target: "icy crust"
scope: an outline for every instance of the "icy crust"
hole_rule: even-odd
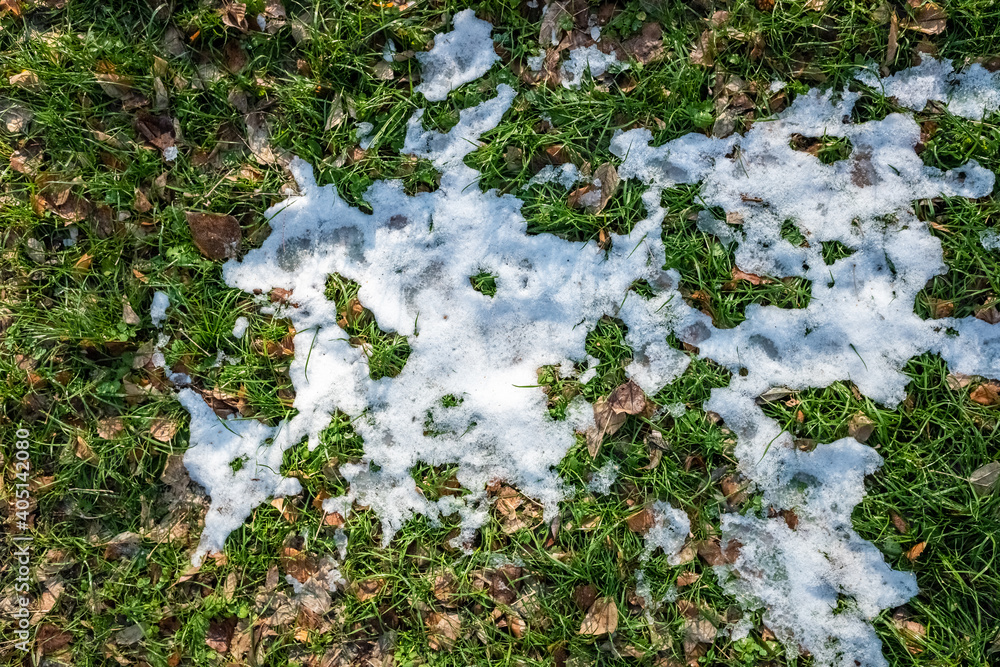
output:
[[[648,183],[647,206],[658,201],[663,189],[682,183],[700,183],[704,207],[721,207],[735,226],[703,213],[699,227],[735,245],[736,264],[744,271],[775,277],[798,276],[812,280],[812,299],[805,309],[747,306],[745,322],[729,330],[715,330],[707,320],[684,324],[694,318],[687,306],[674,305],[677,336],[734,373],[730,386],[714,390],[704,408],[718,413],[737,437],[736,453],[742,471],[763,494],[764,507],[794,510],[799,522],[793,531],[782,518],[729,515],[722,522],[722,539],[741,545],[735,564],[718,568],[724,587],[750,606],[765,606],[764,622],[794,652],[800,645],[812,653],[818,665],[884,665],[880,642],[868,622],[882,609],[901,604],[918,592],[913,574],[892,571],[874,546],[860,538],[850,524],[851,509],[864,497],[863,478],[882,463],[876,452],[849,437],[805,453],[794,446],[793,437],[762,412],[753,399],[772,387],[822,387],[839,380],[852,380],[865,395],[893,407],[905,397],[905,361],[928,350],[942,354],[954,371],[1000,377],[1000,330],[974,318],[924,321],[912,312],[916,295],[930,277],[946,272],[939,243],[911,211],[911,200],[937,196],[984,197],[993,190],[994,175],[973,162],[947,173],[925,166],[914,151],[920,130],[912,118],[898,114],[863,124],[849,123],[856,94],[813,91],[769,122],[757,122],[747,134],[720,140],[692,134],[654,148],[648,130],[635,130],[615,136],[611,151],[625,159],[618,174]],[[849,158],[826,166],[813,156],[790,148],[791,135],[847,137],[853,147]],[[841,241],[854,253],[828,266],[822,260],[822,242]],[[799,248],[780,237],[784,221],[793,221],[808,243]]]
[[[414,89],[422,93],[428,101],[441,101],[446,99],[449,92],[484,75],[500,58],[495,52],[491,36],[492,24],[476,18],[473,9],[467,9],[455,14],[453,21],[453,31],[435,36],[434,45],[430,51],[417,53],[416,57],[421,66],[422,83]]]
[[[683,510],[674,507],[663,501],[655,501],[650,509],[653,520],[653,525],[644,536],[645,546],[644,559],[648,559],[657,549],[661,549],[672,566],[680,564],[679,554],[690,532],[690,521],[688,516]]]
[[[286,483],[277,473],[257,478],[252,502],[243,499],[248,490],[239,484],[224,484],[231,470],[217,463],[232,454],[254,456],[276,472],[283,451],[306,438],[313,448],[336,410],[349,414],[366,444],[363,461],[340,469],[350,484],[348,495],[326,500],[324,509],[346,514],[354,501],[373,508],[381,519],[386,543],[414,513],[436,518],[458,512],[466,540],[487,518],[486,483],[507,480],[553,513],[566,492],[554,468],[575,442],[574,432],[593,424],[592,409],[581,400],[571,405],[565,422],[550,419],[535,371],[543,365],[585,362],[585,338],[604,314],[623,318],[637,356],[627,371],[650,394],[683,372],[689,359],[666,344],[667,320],[658,310],[676,294],[677,275],[661,270],[664,252],[656,219],[641,223],[628,235],[614,235],[610,252],[593,243],[571,243],[550,235],[529,236],[518,198],[477,188],[478,173],[462,162],[484,133],[497,125],[513,100],[514,90],[501,84],[495,97],[461,113],[459,122],[446,134],[423,130],[420,109],[409,122],[404,151],[429,159],[442,173],[440,190],[408,197],[399,182],[377,182],[366,192],[372,215],[347,206],[333,186],[317,187],[308,164],[296,159],[290,166],[302,192],[268,211],[274,232],[261,248],[223,266],[225,282],[249,292],[277,288],[291,290],[294,304],[278,312],[294,325],[296,355],[289,371],[296,393],[297,415],[272,430],[250,424],[239,431],[239,443],[226,442],[214,413],[192,409],[192,461],[212,454],[212,510],[233,520],[207,525],[199,553],[217,547],[267,491],[280,492]],[[337,326],[336,305],[323,296],[327,277],[335,272],[360,284],[359,300],[373,313],[380,328],[406,336],[412,351],[400,376],[371,381],[364,351],[348,344],[348,334]],[[434,465],[459,463],[458,480],[472,494],[431,502],[420,493],[408,471],[419,461]],[[468,278],[484,271],[496,276],[497,292],[493,299],[474,290]],[[635,295],[629,286],[643,278],[662,292],[649,301]],[[456,407],[443,407],[445,395],[462,399]]]
[[[569,51],[569,57],[561,64],[562,84],[566,89],[580,88],[585,74],[589,70],[591,77],[595,79],[609,71],[616,72],[628,69],[629,65],[619,60],[615,52],[605,53],[596,45],[585,47],[580,47]]]
[[[950,113],[972,119],[979,120],[1000,109],[1000,72],[991,72],[978,63],[970,65],[961,72],[956,72],[951,61],[942,61],[924,54],[919,65],[905,69],[891,76],[880,78],[871,69],[857,73],[856,78],[863,83],[882,92],[886,97],[895,97],[902,106],[919,111],[931,100],[946,103]]]

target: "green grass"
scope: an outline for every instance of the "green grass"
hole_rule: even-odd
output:
[[[38,574],[48,585],[65,587],[41,623],[71,634],[71,643],[49,658],[72,664],[216,665],[226,661],[205,643],[211,626],[231,618],[252,626],[271,616],[276,592],[287,592],[283,547],[294,544],[317,556],[337,551],[337,534],[312,501],[346,490],[336,465],[359,460],[364,446],[345,415],[336,415],[313,453],[301,446],[287,452],[282,472],[300,478],[305,492],[289,500],[296,520],[265,504],[227,541],[225,557],[181,582],[204,510],[196,490],[171,488],[162,478],[169,456],[184,453],[188,439],[186,416],[159,372],[142,365],[142,347],[158,335],[147,315],[155,289],[169,293],[167,362],[186,367],[198,385],[244,401],[244,412],[273,424],[294,413],[284,321],[261,315],[251,296],[224,285],[218,264],[202,257],[191,242],[184,211],[231,213],[242,225],[244,252],[266,238],[266,209],[279,201],[288,178],[279,165],[259,163],[244,144],[243,100],[272,119],[271,142],[315,165],[316,177],[365,210],[364,190],[377,179],[399,178],[410,193],[435,189],[437,175],[430,164],[400,156],[406,120],[423,100],[411,90],[419,71],[415,58],[392,63],[392,81],[374,75],[388,37],[402,50],[421,50],[465,3],[420,3],[405,12],[361,2],[286,1],[288,16],[302,23],[268,35],[225,28],[215,3],[71,0],[63,7],[0,16],[0,95],[35,112],[27,135],[0,134],[3,164],[17,151],[41,152],[40,172],[32,176],[5,167],[0,178],[0,432],[8,480],[16,428],[31,430]],[[700,409],[712,389],[728,384],[728,373],[712,363],[693,359],[688,372],[653,398],[660,405],[684,403],[683,417],[630,418],[592,461],[581,441],[558,468],[577,495],[563,505],[558,535],[544,525],[507,534],[498,515],[484,528],[467,557],[449,545],[457,523],[416,518],[382,549],[380,524],[370,511],[356,511],[346,523],[351,545],[341,572],[353,583],[318,620],[299,616],[260,638],[244,665],[310,664],[337,647],[352,665],[381,647],[406,665],[586,665],[627,661],[643,665],[680,665],[683,620],[677,604],[666,604],[647,618],[630,601],[643,544],[625,520],[648,500],[667,500],[689,512],[696,539],[712,536],[728,503],[718,481],[734,467],[732,435]],[[744,0],[722,5],[630,0],[604,34],[626,39],[650,19],[662,25],[667,58],[576,91],[529,87],[502,66],[427,108],[426,125],[445,129],[503,82],[520,91],[514,107],[467,162],[483,172],[481,186],[519,194],[530,233],[553,233],[576,241],[627,230],[645,215],[638,185],[626,182],[599,217],[566,207],[564,192],[546,184],[522,190],[551,148],[592,167],[614,160],[607,147],[615,130],[647,126],[658,144],[713,125],[717,76],[735,74],[760,92],[780,77],[794,96],[814,85],[848,85],[852,68],[886,54],[889,9],[907,16],[905,4],[830,0],[821,13],[784,0],[769,13]],[[928,630],[923,641],[904,640],[887,611],[873,621],[892,665],[983,665],[995,663],[1000,635],[1000,496],[976,497],[965,478],[997,455],[997,411],[948,388],[943,361],[926,354],[908,363],[909,400],[889,411],[839,384],[798,394],[764,409],[799,438],[827,442],[846,435],[849,420],[860,411],[877,424],[869,443],[886,459],[854,514],[857,531],[880,548],[894,567],[915,571],[921,590],[906,612]],[[809,284],[800,280],[732,284],[733,249],[696,229],[697,187],[664,192],[666,266],[681,270],[683,295],[722,327],[737,326],[750,302],[798,309],[808,305]],[[1000,223],[997,200],[917,201],[917,215],[936,224],[950,272],[931,281],[917,301],[916,313],[929,318],[937,301],[951,301],[959,318],[995,302],[1000,290],[1000,258],[979,246],[978,233]],[[945,1],[949,27],[938,37],[901,29],[893,69],[904,67],[921,40],[956,59],[1000,56],[1000,5],[988,0]],[[1000,117],[977,122],[922,112],[916,120],[937,124],[921,156],[931,166],[950,169],[972,158],[1000,174]],[[595,400],[622,382],[630,356],[621,323],[606,318],[589,334],[586,351],[600,360],[597,377],[585,384],[542,370],[553,416],[559,417],[572,394]],[[134,127],[141,112],[102,90],[97,72],[126,76],[133,90],[154,101],[158,76],[170,98],[164,110],[180,127],[179,158],[167,164]],[[659,554],[644,567],[655,594],[664,595],[682,571],[705,573],[678,596],[733,620],[737,612],[700,559],[674,568]],[[517,60],[536,52],[538,27],[513,0],[489,0],[471,6],[496,25],[494,40]],[[750,639],[716,642],[701,665],[810,664],[762,637],[758,613]],[[366,349],[374,378],[399,374],[410,350],[405,342],[362,315],[349,324],[353,343]],[[474,586],[494,552],[521,565],[509,573],[528,628],[519,636],[497,623],[513,605]],[[622,617],[614,640],[577,635],[584,613],[574,602],[574,591],[587,584],[616,601]],[[68,221],[31,205],[43,192],[42,174],[91,203],[71,247]],[[133,557],[106,558],[106,545],[120,532],[144,532],[171,517],[191,526],[188,534],[162,540],[146,537]],[[432,610],[460,615],[463,633],[451,651],[432,651],[422,615]],[[694,66],[687,55],[713,11],[726,10],[730,20],[718,30],[715,68]],[[414,469],[413,478],[429,498],[450,491],[451,467]],[[591,474],[610,460],[621,466],[613,492],[596,498],[585,489]],[[864,93],[854,114],[860,121],[899,111],[890,100]],[[333,275],[328,296],[346,313],[358,287]],[[36,73],[46,90],[34,93],[6,82],[24,69]],[[652,470],[645,441],[655,429],[670,447]],[[377,127],[374,145],[362,155],[354,150],[360,120]],[[155,418],[179,423],[177,435],[163,443],[149,432]],[[185,56],[171,56],[163,43],[169,28],[179,29]],[[435,598],[433,581],[444,572],[457,580],[453,594]],[[743,122],[769,114],[769,95],[759,92]],[[827,137],[818,150],[824,160],[840,159],[845,147]],[[382,592],[370,598],[356,592],[365,580],[383,580]],[[97,430],[117,416],[125,429],[106,440]],[[491,275],[469,277],[483,295],[496,292]],[[229,335],[239,315],[252,323],[242,342]],[[219,79],[195,86],[208,63],[219,69]],[[23,657],[4,642],[3,664],[21,664]],[[139,325],[123,321],[123,297],[140,317]],[[913,564],[903,554],[920,541],[928,546]],[[247,56],[243,69],[228,70],[237,48]],[[138,623],[143,636],[133,642],[119,634]],[[4,559],[0,575],[5,588],[15,575]],[[891,513],[905,517],[910,531],[899,533]],[[281,572],[277,589],[265,585],[274,566]],[[215,367],[217,350],[239,361]],[[828,263],[847,250],[823,248]],[[11,619],[2,617],[0,631],[8,638]],[[249,16],[266,3],[249,1]]]

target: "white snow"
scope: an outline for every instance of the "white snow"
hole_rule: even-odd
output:
[[[579,88],[582,83],[584,74],[589,71],[592,78],[596,78],[609,71],[618,72],[629,68],[628,63],[621,62],[614,51],[609,54],[604,53],[595,45],[570,50],[568,59],[561,64],[562,85],[566,88]]]
[[[356,129],[356,136],[361,149],[366,150],[371,146],[374,140],[374,125],[369,122],[359,122]]]
[[[691,530],[689,516],[682,510],[674,507],[663,501],[655,501],[650,509],[652,513],[654,524],[644,536],[645,544],[645,550],[644,559],[648,559],[657,549],[661,549],[672,566],[680,563],[679,554]]]
[[[195,559],[222,547],[225,537],[268,497],[297,492],[300,484],[279,474],[282,453],[305,440],[313,448],[336,410],[349,414],[365,445],[362,461],[340,467],[350,490],[324,502],[324,510],[348,515],[354,503],[371,507],[381,521],[385,544],[413,515],[459,515],[462,543],[487,520],[486,483],[500,479],[540,502],[550,518],[568,491],[554,470],[581,430],[593,424],[592,408],[578,396],[561,422],[550,419],[535,373],[541,366],[579,364],[586,358],[584,340],[603,314],[623,320],[634,359],[625,372],[650,395],[684,372],[689,358],[666,342],[672,334],[734,373],[729,387],[715,389],[703,408],[718,413],[735,435],[739,470],[762,495],[764,507],[795,511],[797,527],[765,514],[724,515],[721,526],[723,543],[740,542],[736,562],[716,569],[726,589],[748,607],[765,607],[764,622],[796,655],[799,645],[811,652],[817,665],[886,665],[870,621],[880,610],[903,603],[917,592],[914,575],[895,571],[852,529],[851,512],[864,495],[864,478],[883,463],[876,451],[848,437],[803,453],[754,400],[773,386],[798,390],[850,379],[866,396],[891,408],[903,399],[908,378],[901,370],[910,358],[927,351],[940,353],[954,372],[1000,378],[1000,328],[974,318],[923,321],[913,313],[914,299],[927,280],[946,271],[939,242],[912,212],[911,201],[939,196],[980,198],[993,191],[994,175],[973,162],[946,173],[924,165],[914,150],[921,132],[912,117],[900,113],[857,125],[849,121],[858,94],[810,91],[769,122],[757,122],[746,134],[717,139],[694,133],[654,148],[648,129],[616,134],[610,149],[623,160],[618,173],[646,184],[643,200],[648,216],[625,235],[612,234],[610,250],[543,234],[528,236],[517,197],[477,188],[478,173],[463,162],[513,103],[514,90],[501,83],[494,97],[461,112],[459,122],[447,133],[423,130],[421,108],[408,121],[404,152],[428,159],[441,173],[440,189],[408,197],[399,182],[377,181],[365,193],[371,215],[349,206],[331,185],[318,187],[307,164],[296,158],[290,166],[300,191],[266,212],[275,233],[241,262],[227,261],[222,273],[227,284],[247,291],[292,290],[297,307],[270,306],[272,313],[291,319],[299,351],[288,371],[296,391],[296,416],[272,428],[250,420],[220,420],[196,393],[183,389],[177,397],[191,414],[191,447],[184,458],[193,479],[205,486],[213,500]],[[697,223],[705,231],[736,243],[735,262],[743,271],[776,277],[799,276],[813,283],[809,307],[794,310],[750,305],[740,326],[717,331],[708,317],[685,304],[678,291],[680,275],[664,267],[662,191],[681,183],[700,183],[701,203],[743,216],[739,228],[702,215]],[[331,272],[360,283],[359,298],[383,330],[405,335],[412,351],[400,375],[371,381],[364,352],[350,345],[323,290]],[[444,99],[448,91],[484,73],[496,58],[475,67],[455,64],[454,51],[475,51],[464,42],[488,43],[490,27],[466,10],[423,60],[427,100]],[[658,500],[646,542],[646,558],[660,547],[674,563],[691,528],[686,513]],[[457,464],[457,480],[472,493],[430,501],[419,492],[409,471],[416,463]],[[828,165],[788,145],[792,135],[845,137],[853,146],[849,158]],[[941,94],[966,111],[992,99],[978,75],[952,79]],[[498,276],[493,299],[473,290],[468,277],[483,271]],[[854,252],[828,266],[822,260],[822,242],[837,240]],[[784,221],[795,221],[809,247],[795,247],[779,234]],[[655,290],[648,300],[629,289],[640,278]],[[462,396],[460,406],[443,407],[445,395]]]
[[[567,190],[580,180],[581,177],[578,168],[573,163],[566,163],[561,165],[546,165],[535,174],[525,186],[525,189],[533,185],[553,182],[558,184]]]
[[[960,72],[955,72],[952,61],[938,60],[932,56],[923,54],[919,65],[905,69],[888,77],[880,78],[873,70],[875,66],[857,73],[856,78],[870,87],[881,90],[886,97],[895,97],[900,105],[917,111],[922,110],[929,100],[946,102],[950,113],[977,120],[1000,109],[1000,72],[991,72],[978,63],[971,64]]]
[[[249,322],[248,318],[244,316],[241,316],[236,319],[232,332],[232,336],[237,339],[242,339],[249,326]]]
[[[608,461],[597,471],[593,475],[587,486],[588,490],[598,495],[604,495],[609,493],[618,476],[619,466],[612,461]]]
[[[176,146],[169,146],[163,150],[163,156],[165,160],[169,162],[175,160],[178,155],[178,150]]]
[[[484,75],[500,58],[494,51],[491,35],[492,25],[475,17],[474,10],[467,9],[455,14],[453,21],[454,30],[435,37],[433,49],[415,54],[422,71],[422,83],[414,89],[422,93],[428,101],[441,101],[446,99],[449,92]]]
[[[988,250],[1000,251],[1000,229],[996,228],[991,228],[980,233],[980,241],[983,247]]]
[[[170,304],[168,295],[162,291],[155,291],[153,298],[150,313],[153,325],[159,328],[166,317],[166,311]]]

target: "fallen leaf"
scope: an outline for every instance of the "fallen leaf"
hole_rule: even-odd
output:
[[[662,30],[658,23],[653,22],[644,24],[638,34],[622,42],[624,52],[640,63],[644,65],[659,59],[664,53]]]
[[[578,634],[583,635],[599,636],[607,634],[614,633],[618,625],[618,609],[613,599],[609,597],[600,597],[594,601],[584,618]]]
[[[136,555],[139,551],[142,540],[141,536],[135,533],[127,532],[122,532],[114,537],[105,545],[104,556],[105,560],[117,560],[123,558],[130,558]]]
[[[704,618],[697,618],[693,619],[685,618],[684,623],[684,638],[682,644],[685,656],[689,665],[705,654],[704,645],[710,645],[714,643],[717,633],[717,628],[712,622]]]
[[[125,324],[132,325],[138,325],[141,323],[141,319],[132,307],[127,298],[123,296],[122,298],[123,310],[123,320]]]
[[[826,0],[807,0],[805,5],[805,9],[820,12],[823,10],[826,4]]]
[[[883,61],[883,66],[887,67],[894,64],[898,48],[898,39],[899,23],[897,15],[893,10],[890,19],[887,48],[885,57]]]
[[[653,526],[655,522],[655,518],[650,507],[644,507],[642,510],[627,517],[626,524],[631,531],[640,535],[645,535]]]
[[[229,651],[230,643],[238,619],[234,616],[219,620],[214,620],[210,622],[208,630],[206,634],[205,642],[208,647],[220,654],[225,654]]]
[[[556,46],[560,43],[563,31],[563,22],[564,18],[572,18],[563,2],[553,1],[547,5],[547,10],[541,19],[538,42],[544,47]]]
[[[12,169],[17,172],[27,176],[31,176],[38,172],[42,163],[42,155],[41,148],[36,145],[29,145],[24,148],[16,150],[12,153],[9,162]]]
[[[907,4],[913,10],[914,18],[906,20],[901,26],[906,29],[915,30],[926,35],[937,35],[945,32],[948,16],[944,9],[933,2],[921,0],[908,0]]]
[[[46,655],[54,653],[69,645],[73,640],[73,635],[52,624],[47,623],[40,626],[36,632],[35,637],[35,647],[40,655]]]
[[[715,43],[714,34],[711,30],[707,30],[701,33],[699,38],[692,47],[690,53],[690,60],[693,64],[711,68],[714,64],[715,52]]]
[[[606,163],[596,169],[593,181],[572,191],[567,198],[567,206],[571,208],[583,207],[590,213],[595,215],[601,213],[617,189],[620,179],[613,165]]]
[[[173,119],[167,115],[156,115],[145,113],[138,115],[135,121],[136,130],[153,146],[163,151],[175,146],[176,132]]]
[[[958,391],[963,389],[972,383],[974,376],[961,373],[949,373],[946,377],[946,383],[949,388],[954,391]]]
[[[86,462],[94,464],[98,463],[99,459],[82,436],[78,435],[74,452],[75,456]]]
[[[109,440],[114,438],[124,430],[124,421],[119,417],[109,417],[98,420],[97,433],[102,439]]]
[[[75,262],[73,267],[75,271],[80,272],[85,272],[89,270],[91,266],[93,258],[93,254],[85,253]]]
[[[27,70],[24,70],[9,77],[9,83],[13,85],[34,93],[42,92],[46,87],[35,73]]]
[[[295,507],[288,501],[285,498],[279,497],[271,500],[269,504],[277,509],[281,514],[283,519],[289,523],[294,523],[298,517],[298,513]]]
[[[611,411],[617,414],[623,414],[634,415],[642,413],[646,406],[646,398],[644,392],[634,381],[630,379],[612,391],[607,400],[607,404]]]
[[[249,26],[246,17],[246,3],[228,2],[223,5],[219,10],[223,24],[227,27],[236,29],[244,33],[248,32]]]
[[[732,269],[732,280],[725,283],[724,288],[731,291],[736,288],[740,281],[744,281],[756,286],[764,284],[769,284],[773,282],[768,278],[745,272],[734,266]]]
[[[34,113],[30,110],[18,104],[8,100],[0,99],[0,123],[9,133],[16,134],[26,134],[34,117]]]
[[[380,596],[385,587],[386,583],[385,579],[381,578],[374,578],[365,580],[356,583],[352,590],[359,601],[364,602]]]
[[[453,596],[457,593],[457,583],[454,575],[449,572],[445,572],[436,576],[433,583],[432,594],[436,599],[442,602],[449,602]]]
[[[150,429],[150,433],[155,440],[166,443],[172,439],[180,426],[177,422],[163,418],[156,418],[151,422]]]
[[[1000,461],[994,461],[983,466],[977,469],[970,475],[969,480],[973,487],[975,494],[980,497],[986,496],[993,492],[997,487],[1000,480]]]
[[[939,319],[953,316],[954,311],[954,302],[947,300],[939,299],[931,297],[927,297],[928,306],[931,312],[931,317],[935,319]]]
[[[902,534],[907,534],[909,531],[909,525],[905,518],[893,511],[890,511],[890,518],[897,531]]]
[[[436,651],[449,650],[460,636],[461,628],[461,617],[456,613],[448,613],[432,612],[425,617],[424,622],[428,632],[428,647]]]
[[[863,413],[857,412],[851,419],[848,425],[848,435],[854,438],[860,443],[864,443],[870,438],[874,431],[876,425],[873,420]]]
[[[738,540],[732,540],[727,543],[724,550],[718,537],[715,537],[699,542],[696,547],[698,556],[702,558],[707,564],[714,566],[732,564],[737,561],[742,545]]]
[[[195,244],[203,256],[215,260],[229,259],[237,256],[241,237],[241,231],[238,221],[231,215],[204,213],[186,212],[185,215]]]
[[[998,309],[996,305],[990,305],[992,306],[982,308],[975,311],[975,317],[992,325],[1000,324],[1000,309]]]
[[[926,547],[926,541],[921,541],[913,546],[905,553],[905,557],[912,562],[916,561],[925,549]]]
[[[269,121],[262,112],[251,112],[244,117],[247,133],[247,144],[257,161],[262,164],[272,164],[287,165],[290,161],[290,157],[282,151],[273,147],[270,141],[271,130]]]
[[[972,401],[985,406],[991,406],[1000,404],[1000,383],[990,381],[979,385],[969,394]]]
[[[693,584],[699,580],[701,575],[699,573],[692,571],[687,571],[682,573],[677,577],[676,584],[678,588]]]
[[[574,588],[573,597],[574,602],[581,611],[585,612],[589,610],[597,599],[598,589],[592,584],[582,584]]]

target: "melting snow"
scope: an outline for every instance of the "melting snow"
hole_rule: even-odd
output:
[[[346,495],[324,501],[324,509],[347,514],[354,502],[371,507],[381,519],[385,544],[413,515],[460,515],[463,542],[487,520],[486,483],[502,479],[540,502],[550,518],[568,491],[553,469],[593,419],[591,407],[577,398],[564,421],[550,419],[535,377],[539,366],[584,362],[585,336],[606,313],[624,320],[634,359],[625,372],[650,395],[685,371],[689,358],[666,343],[671,333],[734,372],[730,386],[714,390],[704,409],[717,412],[736,435],[740,469],[763,495],[764,507],[794,509],[800,521],[794,531],[782,519],[730,514],[722,519],[722,539],[741,543],[736,561],[717,570],[727,590],[749,607],[765,607],[765,622],[794,653],[801,644],[823,665],[884,665],[880,642],[868,622],[882,609],[900,604],[918,592],[913,575],[892,570],[875,547],[856,535],[850,513],[864,495],[863,479],[883,463],[876,451],[848,437],[803,453],[753,399],[776,385],[799,390],[848,379],[873,400],[895,407],[904,396],[906,360],[925,351],[940,352],[954,371],[1000,378],[1000,328],[972,318],[923,321],[913,314],[914,299],[927,280],[946,271],[939,243],[910,209],[911,200],[941,196],[980,198],[993,190],[994,175],[973,162],[947,173],[925,166],[914,151],[920,127],[902,113],[858,125],[849,122],[857,94],[810,91],[770,122],[757,122],[746,135],[715,139],[693,133],[655,148],[648,129],[616,134],[610,149],[623,160],[618,174],[647,184],[643,200],[649,215],[628,234],[612,236],[611,250],[542,234],[528,237],[519,199],[476,187],[478,173],[462,161],[511,106],[515,90],[500,84],[495,97],[461,112],[459,122],[446,134],[421,128],[422,108],[409,120],[404,151],[428,159],[442,174],[438,191],[407,196],[400,182],[378,181],[365,193],[372,215],[350,207],[331,185],[318,187],[308,164],[296,159],[290,165],[301,192],[267,211],[274,234],[242,260],[224,265],[225,282],[246,291],[292,290],[296,307],[273,306],[295,326],[297,355],[288,371],[296,390],[297,415],[273,428],[252,420],[220,420],[195,392],[183,388],[177,396],[191,415],[191,446],[184,458],[192,478],[206,488],[213,500],[195,559],[222,548],[225,537],[268,497],[299,492],[299,482],[280,475],[282,453],[305,439],[313,449],[335,410],[349,414],[366,445],[362,461],[340,468],[350,487]],[[721,331],[679,297],[677,271],[664,271],[662,190],[683,183],[700,183],[703,203],[743,217],[739,228],[702,214],[700,228],[736,245],[735,260],[743,271],[779,277],[798,276],[813,281],[809,307],[795,310],[750,305],[742,325]],[[405,336],[413,352],[398,377],[371,380],[364,351],[351,346],[324,291],[331,272],[351,279],[381,328]],[[443,100],[457,86],[479,77],[495,62],[488,24],[466,9],[421,61],[427,100]],[[918,97],[952,100],[965,112],[989,107],[996,93],[972,67],[961,76],[938,64]],[[646,536],[647,555],[661,547],[674,560],[691,528],[685,512],[657,501],[654,527]],[[409,471],[417,463],[458,465],[457,480],[472,493],[431,502],[418,491]],[[849,158],[829,165],[788,145],[792,134],[846,137],[853,147]],[[497,293],[493,299],[473,290],[468,278],[484,270],[496,276]],[[854,253],[827,266],[820,253],[826,241],[840,241]],[[782,223],[791,219],[810,243],[798,248],[781,237]],[[648,300],[629,290],[641,278],[655,290]],[[445,407],[441,399],[449,395],[464,399],[456,407]],[[890,91],[908,74],[882,81]]]
[[[565,88],[579,88],[583,80],[584,75],[588,70],[592,78],[596,78],[609,71],[616,72],[628,69],[629,65],[618,60],[615,52],[608,54],[604,53],[595,44],[587,47],[581,47],[569,51],[569,58],[561,64],[562,84]]]
[[[170,304],[168,295],[162,291],[156,291],[153,297],[150,314],[153,325],[159,328],[166,317],[166,311]]]
[[[453,31],[435,37],[433,49],[415,54],[422,71],[422,83],[414,89],[422,93],[428,101],[441,101],[446,99],[449,92],[484,75],[501,58],[495,53],[491,36],[492,25],[475,17],[473,10],[467,9],[455,14],[453,21]]]
[[[241,339],[246,332],[249,326],[249,321],[245,316],[241,316],[236,319],[232,332],[232,336],[237,339]]]
[[[1000,229],[993,228],[980,233],[980,241],[983,247],[988,250],[1000,250]]]

